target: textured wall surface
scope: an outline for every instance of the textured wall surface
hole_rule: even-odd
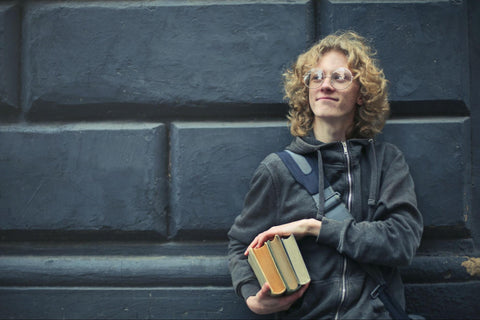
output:
[[[282,149],[292,140],[286,125],[281,74],[299,54],[321,37],[339,29],[354,29],[371,40],[389,82],[392,115],[379,139],[393,142],[404,152],[414,179],[425,226],[421,248],[410,267],[401,268],[406,285],[408,311],[430,318],[480,318],[476,296],[480,289],[480,192],[480,97],[479,93],[480,55],[480,5],[478,1],[412,1],[249,1],[168,1],[24,1],[0,1],[0,318],[25,319],[247,319],[256,318],[233,292],[227,266],[227,231],[241,209],[252,173],[265,155]]]

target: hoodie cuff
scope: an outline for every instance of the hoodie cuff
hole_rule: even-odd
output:
[[[259,290],[261,289],[257,281],[250,281],[243,284],[240,289],[241,294],[245,301],[248,297],[256,295]]]
[[[318,244],[328,245],[334,248],[339,251],[341,244],[341,239],[343,239],[347,224],[348,220],[344,221],[340,221],[329,219],[325,217],[322,220],[322,225],[318,236],[316,240]]]

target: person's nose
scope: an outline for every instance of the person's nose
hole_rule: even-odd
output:
[[[332,86],[331,81],[331,76],[327,76],[323,81],[320,87],[320,90],[323,91],[330,92],[328,91],[333,91],[336,89]]]

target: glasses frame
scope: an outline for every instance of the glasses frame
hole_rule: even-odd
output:
[[[338,68],[332,72],[327,76],[322,69],[318,68],[313,68],[306,73],[303,78],[303,82],[306,87],[312,89],[316,89],[322,86],[324,82],[327,78],[330,78],[330,82],[329,82],[332,87],[338,90],[344,90],[350,87],[353,82],[354,78],[353,74],[349,69],[344,67],[339,67],[341,68]],[[344,87],[337,88],[338,83],[333,81],[332,75],[338,71],[340,70],[346,70],[351,76],[350,78],[350,82]],[[322,75],[325,75],[318,85],[314,86],[310,86],[308,80],[310,76],[311,76],[313,72],[317,72],[317,74],[320,70]]]

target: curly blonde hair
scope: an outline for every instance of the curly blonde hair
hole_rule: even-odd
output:
[[[305,136],[313,128],[314,116],[309,104],[309,92],[303,81],[304,75],[317,64],[323,55],[330,51],[334,50],[344,53],[348,61],[348,67],[354,75],[354,81],[358,81],[360,85],[360,92],[363,102],[362,106],[357,106],[355,110],[353,129],[347,134],[347,138],[372,138],[382,130],[388,117],[390,110],[387,91],[387,81],[382,70],[377,65],[377,61],[373,58],[376,54],[368,44],[365,38],[352,31],[343,31],[329,35],[313,46],[307,51],[299,56],[293,66],[284,73],[284,79],[285,99],[289,102],[290,109],[287,117],[289,121],[291,134],[295,136]]]

